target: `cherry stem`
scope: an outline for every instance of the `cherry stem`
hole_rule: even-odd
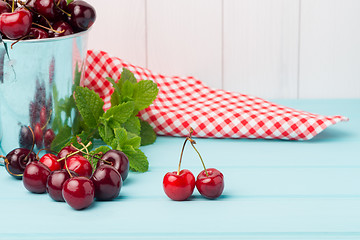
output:
[[[39,156],[40,152],[45,150],[47,149],[43,148],[41,149],[37,152],[36,159],[40,160],[39,159]]]
[[[186,138],[183,144],[181,152],[180,157],[178,168],[177,175],[180,175],[180,171],[181,167],[182,158],[185,146],[188,139],[189,138]]]
[[[195,139],[194,141],[191,137],[193,132],[193,130],[194,129],[190,128],[190,134],[188,138],[192,146],[197,153],[201,161],[205,171],[207,177],[209,177],[208,173],[203,160],[198,150],[196,149],[195,144],[196,144]]]
[[[192,139],[189,140],[192,146],[197,153],[201,161],[205,171],[207,177],[209,177],[208,173],[203,160],[199,152],[194,145],[195,144],[197,143]]]
[[[14,12],[15,8],[15,0],[12,2],[12,12]],[[17,1],[16,0],[16,2],[17,2]]]
[[[5,162],[4,161],[0,161],[0,165],[3,166],[5,165]],[[2,155],[1,155],[0,154],[0,158],[4,159],[5,161],[6,157]]]
[[[58,4],[55,4],[56,8],[60,10],[62,12],[69,17],[71,17],[71,14],[67,12],[60,7],[59,8],[60,0],[56,3]]]
[[[24,175],[22,174],[15,174],[10,171],[9,166],[8,168],[9,163],[7,158],[4,159],[5,163],[4,166],[5,164],[6,169],[12,176],[21,177]]]
[[[33,151],[35,143],[35,136],[33,131],[31,127],[29,125],[28,127],[31,132],[33,137],[33,141],[32,146],[29,152],[24,159],[27,160],[31,152]]]
[[[37,23],[33,22],[32,24],[39,27],[43,28],[47,30],[52,31],[56,33],[59,33],[60,34],[64,32],[66,30],[58,31],[56,30],[51,27],[51,28],[46,27]]]
[[[51,119],[52,109],[49,111],[49,116],[46,123],[44,125],[41,129],[44,130],[49,123]]]
[[[18,39],[10,45],[11,49],[13,49],[13,46],[20,41],[25,39],[29,37],[30,37],[30,35],[26,35]]]
[[[71,156],[75,155],[80,152],[82,152],[80,151],[85,149],[83,147],[83,149],[76,151],[72,153],[68,154],[64,157],[57,160],[59,162]],[[87,148],[88,147],[91,145],[91,140],[85,147]]]
[[[67,165],[67,161],[66,160],[68,156],[67,154],[65,157],[65,167],[67,171],[69,174],[70,178],[72,178],[73,177]]]
[[[104,161],[106,163],[110,164],[112,163],[106,160],[104,160],[98,157],[95,156],[99,154],[96,154],[92,155],[83,151],[83,149],[80,149],[76,148],[72,143],[71,146],[82,153],[86,155],[94,158],[100,160]]]

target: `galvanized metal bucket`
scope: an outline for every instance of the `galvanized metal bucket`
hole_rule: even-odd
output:
[[[82,75],[87,49],[88,31],[83,32],[68,36],[48,39],[18,41],[11,47],[12,41],[8,40],[4,40],[4,44],[0,44],[0,154],[6,155],[9,151],[20,146],[21,136],[20,132],[22,126],[31,126],[33,129],[37,123],[41,122],[43,133],[48,129],[52,129],[56,135],[62,125],[66,125],[71,126],[75,114],[71,107],[71,103],[65,103],[65,101],[72,101],[71,97],[74,83],[78,85]],[[44,123],[44,115],[44,111],[46,114],[46,123]],[[6,54],[5,45],[8,49],[8,55]],[[37,148],[41,148],[40,144]]]

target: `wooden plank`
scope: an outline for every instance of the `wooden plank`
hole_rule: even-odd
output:
[[[303,0],[301,6],[301,24],[300,69],[300,87],[299,89],[301,98],[360,98],[360,92],[360,13],[360,1],[354,0]]]
[[[156,72],[168,75],[175,75],[186,76],[191,75],[201,80],[212,87],[221,87],[221,68],[222,64],[221,53],[221,0],[175,0],[171,1],[161,0],[152,0],[147,2],[148,64],[149,68]]]
[[[97,19],[90,33],[88,48],[93,49],[107,51],[111,56],[115,56],[123,59],[135,65],[144,66],[146,65],[146,48],[145,25],[145,0],[134,0],[130,1],[124,0],[108,0],[104,1],[94,0],[87,1],[96,8],[97,14]]]
[[[277,0],[273,1],[261,0],[224,0],[224,89],[231,90],[266,98],[297,98],[298,62],[299,0]]]

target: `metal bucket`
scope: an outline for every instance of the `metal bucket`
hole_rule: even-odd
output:
[[[46,39],[20,41],[15,43],[11,49],[12,40],[4,40],[4,45],[0,43],[0,154],[4,155],[23,144],[20,144],[21,138],[21,128],[25,126],[31,126],[33,130],[36,124],[41,122],[41,128],[44,134],[48,129],[52,129],[56,135],[62,125],[66,125],[71,126],[75,114],[71,107],[71,103],[68,104],[64,101],[72,101],[71,97],[74,83],[78,85],[82,75],[87,49],[88,30],[87,31],[63,37]],[[8,56],[5,51],[5,45],[8,47]],[[44,124],[44,111],[46,115]],[[43,147],[39,144],[37,148]]]

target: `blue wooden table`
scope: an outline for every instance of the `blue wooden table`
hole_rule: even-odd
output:
[[[222,197],[216,200],[207,200],[200,196],[196,189],[190,201],[178,202],[169,200],[162,190],[162,180],[166,171],[176,171],[183,138],[167,137],[159,137],[155,144],[141,148],[149,158],[150,168],[148,172],[143,174],[131,173],[125,183],[117,200],[108,202],[96,202],[88,209],[76,212],[65,203],[54,202],[45,194],[31,194],[23,187],[22,182],[14,179],[8,175],[3,167],[0,168],[0,239],[172,239],[360,239],[360,99],[358,100],[279,100],[275,102],[292,107],[326,115],[344,115],[350,118],[349,122],[330,127],[310,141],[253,140],[245,139],[197,139],[197,148],[201,153],[208,167],[215,167],[222,171],[225,177],[225,189]],[[203,168],[195,152],[188,145],[183,158],[183,167],[191,170],[196,175]]]

